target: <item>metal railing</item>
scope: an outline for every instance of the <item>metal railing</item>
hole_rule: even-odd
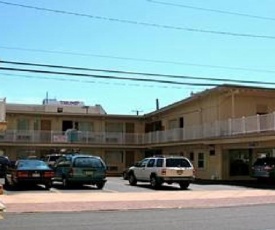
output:
[[[8,130],[0,132],[0,143],[31,143],[50,144],[59,143],[70,144],[74,143],[83,144],[104,144],[127,145],[143,145],[150,144],[167,143],[192,140],[212,138],[233,136],[240,134],[247,134],[271,131],[275,131],[275,112],[269,114],[252,116],[233,119],[229,119],[224,121],[217,121],[201,125],[188,126],[183,128],[178,128],[169,130],[144,133],[132,133],[110,132],[96,132],[76,131],[72,132],[50,131],[38,131]]]

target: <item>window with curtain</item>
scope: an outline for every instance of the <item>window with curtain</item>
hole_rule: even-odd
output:
[[[105,161],[107,165],[114,165],[123,163],[123,151],[107,151],[105,154]]]
[[[122,133],[123,131],[123,123],[115,123],[107,122],[105,126],[105,131],[108,132],[118,132]]]
[[[81,131],[90,132],[94,131],[94,124],[90,122],[79,122],[78,125],[78,130]]]
[[[25,131],[29,130],[29,120],[25,119],[18,119],[17,124],[17,130],[21,130]]]

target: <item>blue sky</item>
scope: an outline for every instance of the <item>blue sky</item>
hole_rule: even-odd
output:
[[[274,14],[275,4],[273,0],[234,0],[228,1],[206,0],[160,0],[156,1],[138,0],[38,0],[8,0],[0,2],[0,60],[5,61],[22,62],[81,67],[97,69],[152,73],[209,78],[221,78],[223,82],[204,81],[200,80],[163,78],[118,74],[114,76],[166,80],[189,83],[229,83],[227,79],[274,82],[275,66],[275,18]],[[211,86],[203,86],[136,81],[76,77],[0,70],[0,97],[6,97],[8,103],[41,104],[46,95],[57,100],[82,101],[87,105],[100,104],[108,114],[135,114],[137,110],[141,114],[152,112],[158,98],[160,108],[187,97],[193,92],[199,92]],[[63,11],[68,13],[60,13],[12,5],[7,3]],[[0,67],[27,68],[22,66],[0,63]],[[79,71],[73,71],[79,73],[113,75],[105,72],[99,73]],[[275,85],[261,85],[272,89]]]

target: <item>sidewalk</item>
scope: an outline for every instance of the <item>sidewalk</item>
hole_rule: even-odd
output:
[[[18,213],[29,212],[64,212],[87,211],[99,211],[122,210],[153,209],[182,208],[200,208],[223,207],[248,205],[271,204],[275,204],[275,191],[269,190],[252,189],[250,190],[233,190],[211,191],[164,191],[132,193],[80,193],[57,193],[25,194],[5,194],[0,196],[0,210],[3,203],[6,212]]]

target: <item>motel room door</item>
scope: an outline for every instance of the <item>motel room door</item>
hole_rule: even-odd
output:
[[[50,142],[51,140],[51,120],[41,120],[41,142]]]

